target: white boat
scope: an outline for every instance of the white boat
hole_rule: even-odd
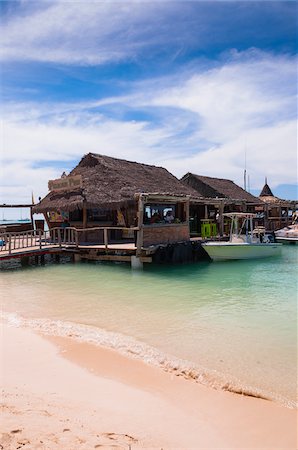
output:
[[[253,218],[256,214],[248,213],[235,213],[237,212],[224,214],[224,216],[231,218],[230,237],[228,242],[211,241],[202,244],[203,247],[213,261],[228,260],[238,260],[262,258],[280,255],[281,249],[281,244],[272,242],[271,241],[269,236],[265,234],[264,229],[253,229]]]
[[[294,244],[298,243],[298,226],[297,219],[295,220],[294,218],[294,222],[290,225],[281,229],[276,231],[275,234],[276,241],[280,243],[289,244]]]

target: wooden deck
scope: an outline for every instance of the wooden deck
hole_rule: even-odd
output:
[[[135,244],[130,242],[116,243],[78,243],[77,239],[69,235],[66,240],[64,235],[60,230],[57,235],[41,234],[37,235],[32,232],[22,233],[17,234],[13,233],[2,235],[3,242],[0,248],[0,261],[6,261],[18,258],[23,259],[31,257],[38,257],[48,254],[65,255],[72,256],[75,261],[85,260],[100,261],[108,261],[129,262],[133,264],[133,258],[136,258],[137,248]],[[152,262],[152,257],[145,254],[138,258],[139,263],[148,263]],[[51,239],[55,242],[50,242]]]
[[[101,261],[130,262],[132,266],[144,263],[151,263],[154,257],[164,262],[164,252],[173,253],[171,244],[168,249],[166,244],[160,245],[153,245],[147,248],[138,248],[134,242],[108,242],[108,236],[106,231],[104,234],[104,242],[79,242],[78,234],[85,231],[70,228],[66,230],[54,229],[43,233],[34,231],[19,233],[11,233],[1,234],[0,239],[2,243],[0,246],[0,261],[5,261],[18,258],[25,260],[30,257],[34,257],[38,258],[48,254],[62,255],[71,256],[76,261],[84,260]],[[190,239],[190,244],[194,244],[193,248],[203,239],[195,237]],[[166,261],[171,262],[171,257],[166,256]],[[156,253],[163,253],[160,257]],[[177,246],[182,245],[177,242]]]
[[[14,249],[9,252],[8,250],[4,250],[0,252],[0,261],[4,260],[27,257],[32,256],[36,256],[43,255],[48,253],[55,252],[59,251],[60,249],[58,245],[47,245],[49,246],[44,246],[41,248],[38,246],[31,246],[26,248],[18,249]]]
[[[135,254],[137,247],[132,243],[118,243],[116,244],[109,244],[106,246],[102,244],[91,244],[79,245],[77,246],[73,244],[52,244],[44,245],[41,247],[38,245],[33,246],[29,246],[25,248],[19,248],[10,250],[2,250],[0,253],[0,260],[11,258],[15,258],[29,256],[37,256],[43,254],[55,252],[59,251],[65,253],[74,253],[95,252],[101,251],[108,252],[126,252],[130,254]]]

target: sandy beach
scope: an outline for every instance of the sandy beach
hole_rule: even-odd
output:
[[[297,415],[295,410],[288,409],[269,401],[214,390],[121,355],[114,351],[76,342],[67,338],[45,338],[29,330],[1,324],[1,448],[9,450],[16,449],[116,449],[191,449],[220,448],[297,449],[296,423]]]

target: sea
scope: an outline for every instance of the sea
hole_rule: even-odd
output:
[[[144,270],[134,270],[126,263],[50,263],[40,266],[2,265],[0,270],[1,318],[13,326],[24,326],[48,335],[68,336],[74,339],[114,349],[132,358],[137,358],[174,374],[211,387],[272,400],[291,408],[297,406],[297,268],[298,246],[284,246],[280,257],[260,260],[221,262],[204,262],[180,265],[144,265]]]

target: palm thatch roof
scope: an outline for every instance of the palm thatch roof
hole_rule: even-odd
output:
[[[183,196],[196,196],[197,192],[183,184],[173,175],[164,168],[110,157],[93,153],[89,153],[83,157],[78,165],[70,172],[69,177],[72,176],[80,175],[82,179],[82,187],[69,190],[52,191],[35,206],[33,210],[36,213],[54,210],[72,211],[76,209],[82,209],[83,205],[87,208],[116,208],[122,205],[130,202],[134,202],[134,197],[136,193],[153,193],[162,195]]]
[[[190,173],[188,173],[182,177],[181,181],[185,184],[197,191],[197,195],[207,198],[220,198],[227,199],[231,201],[243,201],[247,202],[251,204],[261,204],[262,202],[256,197],[246,191],[232,181],[231,180],[211,177],[198,175]]]

